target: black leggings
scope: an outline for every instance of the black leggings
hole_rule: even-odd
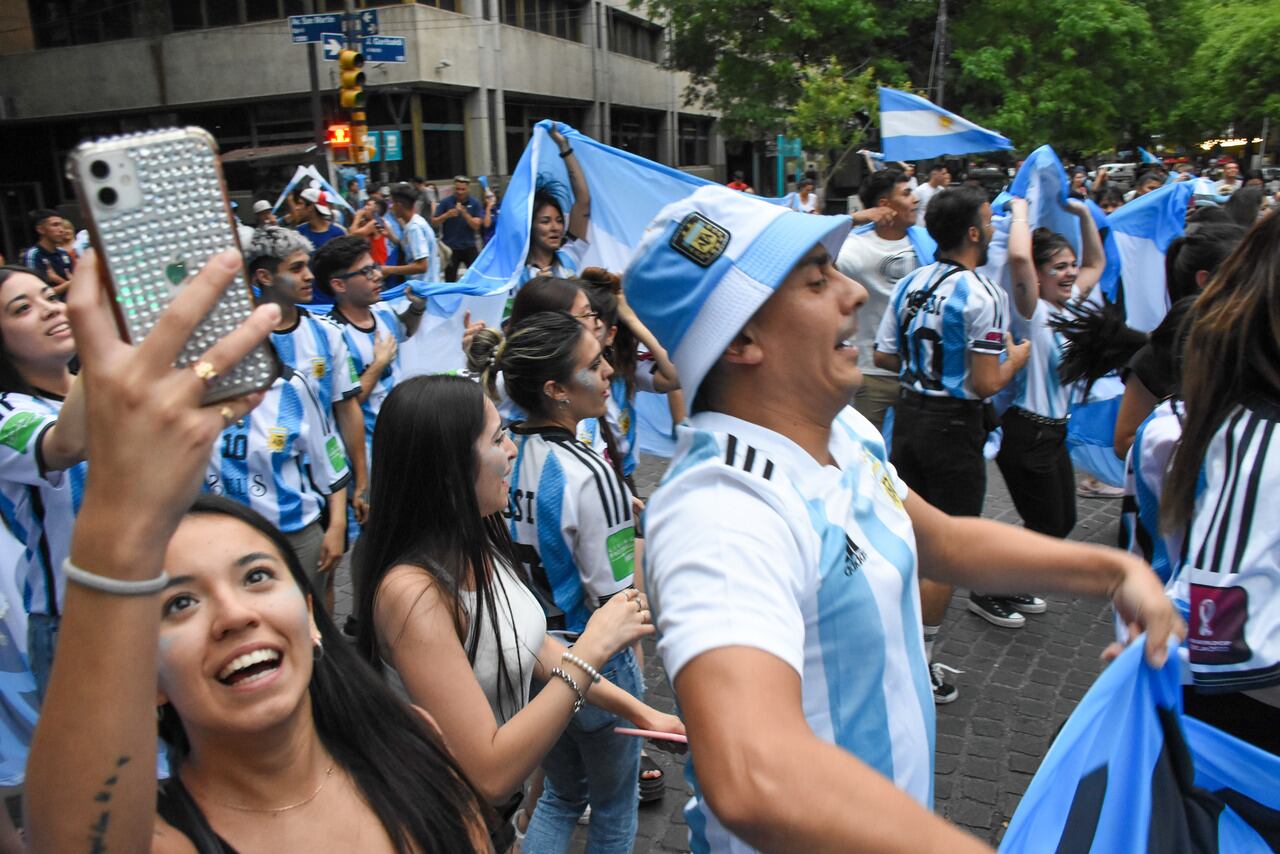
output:
[[[1009,409],[1002,418],[1003,436],[997,462],[1015,506],[1027,529],[1063,539],[1071,532],[1076,522],[1076,500],[1073,469],[1065,441],[1066,426],[1043,424],[1032,420],[1016,409]]]

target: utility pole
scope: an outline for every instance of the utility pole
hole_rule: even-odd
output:
[[[310,92],[310,106],[314,141],[322,151],[326,141],[326,137],[319,85],[317,46],[313,41],[306,45],[308,53],[308,65]],[[308,14],[314,14],[316,0],[307,0],[306,9]]]
[[[931,58],[928,82],[926,92],[932,96],[934,102],[939,106],[944,106],[945,92],[945,68],[947,53],[947,0],[939,0],[939,10],[936,23],[933,47]]]

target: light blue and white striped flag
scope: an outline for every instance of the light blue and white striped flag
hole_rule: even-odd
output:
[[[1013,149],[1012,143],[1002,135],[981,127],[916,95],[885,87],[879,87],[880,119],[883,155],[888,160],[911,161],[949,155]]]
[[[1157,326],[1170,308],[1165,278],[1165,253],[1170,243],[1184,233],[1187,204],[1195,189],[1192,182],[1178,182],[1163,186],[1122,206],[1107,218],[1120,256],[1121,270],[1119,289],[1122,296],[1127,326],[1148,333]]]

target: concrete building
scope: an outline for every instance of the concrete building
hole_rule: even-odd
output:
[[[280,190],[279,175],[290,171],[314,138],[307,46],[292,43],[286,15],[343,10],[341,0],[0,0],[0,248],[9,257],[30,240],[22,214],[34,207],[71,205],[74,193],[63,175],[66,153],[86,137],[180,124],[197,124],[213,132],[225,153],[239,149],[244,162],[259,162],[260,169],[227,172],[232,189],[248,196]],[[682,103],[687,76],[662,69],[665,32],[619,0],[429,0],[425,2],[356,0],[356,8],[378,8],[381,34],[407,37],[406,63],[366,64],[369,128],[402,131],[403,160],[369,167],[375,181],[397,180],[420,174],[441,182],[458,173],[503,178],[516,163],[535,121],[553,117],[620,148],[715,179],[723,179],[724,146],[711,115]],[[344,120],[335,98],[337,63],[318,62],[324,121]]]

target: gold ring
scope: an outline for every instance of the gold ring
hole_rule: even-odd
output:
[[[229,426],[235,419],[235,415],[234,410],[229,406],[225,405],[220,408],[219,413],[224,422],[224,427]]]
[[[207,385],[212,384],[219,376],[218,372],[210,362],[204,360],[200,360],[193,364],[192,368],[198,377]]]

